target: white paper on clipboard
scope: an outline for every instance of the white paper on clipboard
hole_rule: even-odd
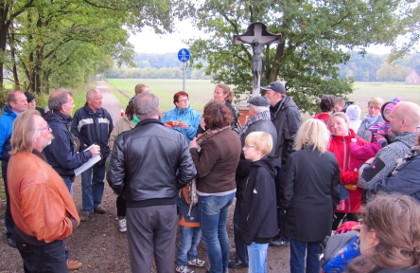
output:
[[[101,160],[101,157],[99,153],[98,155],[94,156],[91,158],[86,162],[82,165],[74,170],[75,176],[76,176],[82,173],[93,166],[95,164]],[[94,144],[93,144],[87,148],[83,151],[85,151],[89,150]]]

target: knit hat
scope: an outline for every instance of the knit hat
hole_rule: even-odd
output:
[[[397,97],[385,103],[386,104],[385,109],[386,110],[394,111],[392,110],[395,108],[396,104],[397,104],[402,101],[400,98]]]
[[[360,118],[361,113],[361,109],[358,105],[352,104],[347,107],[346,114],[348,117],[350,121],[359,120]]]
[[[32,94],[27,91],[25,93],[24,91],[25,97],[26,95],[27,101],[28,103],[32,102],[35,98]]]
[[[385,111],[388,110],[393,111],[393,110],[398,103],[402,102],[403,101],[399,98],[397,97],[393,99],[384,103],[381,108],[381,114],[383,119],[387,122],[389,122],[390,121],[386,119],[385,115]]]

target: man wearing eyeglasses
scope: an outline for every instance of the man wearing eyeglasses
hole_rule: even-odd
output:
[[[66,260],[64,239],[70,236],[79,225],[80,221],[75,204],[66,186],[59,175],[46,161],[42,150],[52,142],[52,135],[51,130],[47,123],[36,110],[30,109],[18,116],[14,122],[11,140],[12,149],[8,167],[8,175],[11,213],[15,222],[14,239],[23,260],[25,272],[68,272]]]
[[[28,109],[28,105],[26,96],[20,91],[16,90],[9,93],[8,94],[6,99],[7,103],[2,110],[3,115],[0,118],[0,153],[2,164],[2,171],[3,179],[5,187],[6,199],[5,222],[7,233],[7,240],[9,245],[13,247],[17,247],[16,246],[13,236],[14,223],[10,211],[10,202],[8,192],[7,174],[7,170],[8,162],[10,157],[9,152],[11,149],[10,138],[12,133],[12,129],[13,123],[17,116],[23,112]]]
[[[44,117],[50,127],[51,127],[54,138],[51,144],[45,148],[44,153],[50,165],[60,174],[67,186],[71,194],[73,193],[72,188],[72,183],[75,177],[74,170],[86,162],[93,156],[100,154],[100,147],[97,145],[92,145],[89,150],[80,152],[77,151],[73,137],[70,132],[72,117],[72,113],[75,106],[72,93],[64,89],[58,89],[49,97],[48,104],[50,111],[46,113]]]

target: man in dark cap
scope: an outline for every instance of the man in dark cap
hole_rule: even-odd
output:
[[[299,110],[295,102],[291,97],[286,95],[286,90],[283,84],[279,82],[272,82],[267,86],[262,86],[261,89],[265,90],[264,95],[270,102],[270,108],[271,118],[277,131],[277,141],[275,141],[273,147],[275,156],[280,158],[284,167],[289,156],[293,151],[295,136],[302,122]],[[270,241],[270,246],[280,246],[288,244],[288,239],[281,235],[278,239]],[[284,232],[284,225],[285,219],[283,219],[284,214],[282,210],[279,209],[278,213],[279,221],[279,227],[281,232]],[[281,172],[276,182],[281,178],[282,174]],[[278,190],[278,183],[276,186]],[[278,205],[279,203],[279,197],[278,199]]]
[[[236,196],[236,203],[234,215],[234,229],[236,253],[236,258],[229,262],[229,267],[234,268],[239,268],[248,266],[248,259],[247,246],[243,240],[243,235],[244,231],[241,216],[241,210],[243,201],[242,198],[242,194],[251,166],[251,161],[246,159],[242,151],[236,174],[237,191]],[[254,97],[248,100],[249,107],[248,120],[240,132],[241,142],[243,148],[245,144],[245,138],[252,132],[261,131],[269,133],[273,139],[273,143],[277,143],[277,134],[276,129],[271,119],[269,108],[269,101],[266,97],[258,96],[259,97]],[[277,158],[279,167],[280,168],[281,164],[280,160]],[[274,155],[274,148],[271,155]]]
[[[34,109],[40,112],[41,116],[44,116],[45,112],[46,111],[42,108],[36,106],[36,103],[35,96],[30,93],[31,92],[26,91],[24,93],[27,99],[28,105],[28,109]]]

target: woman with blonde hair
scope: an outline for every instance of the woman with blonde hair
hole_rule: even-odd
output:
[[[359,213],[362,200],[362,189],[357,186],[359,178],[359,169],[364,161],[359,159],[350,152],[350,149],[353,143],[360,147],[369,144],[360,137],[351,129],[348,117],[343,112],[339,112],[332,115],[329,122],[329,128],[332,134],[328,150],[336,156],[340,169],[340,201],[336,209],[336,217],[333,225],[333,229],[337,228],[341,220],[346,216],[348,221],[357,221],[357,217],[356,214]]]
[[[420,272],[420,204],[410,197],[405,195],[395,194],[379,194],[369,201],[363,210],[360,237],[360,247],[361,255],[349,264],[347,272],[352,273],[411,273]]]
[[[286,234],[290,239],[290,269],[292,273],[320,272],[320,265],[318,257],[320,251],[320,245],[327,235],[331,234],[332,224],[335,207],[339,200],[338,186],[340,175],[339,167],[335,156],[327,150],[330,138],[330,134],[326,126],[320,119],[309,119],[304,122],[298,131],[295,141],[296,152],[289,156],[285,169],[285,173],[282,179],[280,204],[286,211]]]

